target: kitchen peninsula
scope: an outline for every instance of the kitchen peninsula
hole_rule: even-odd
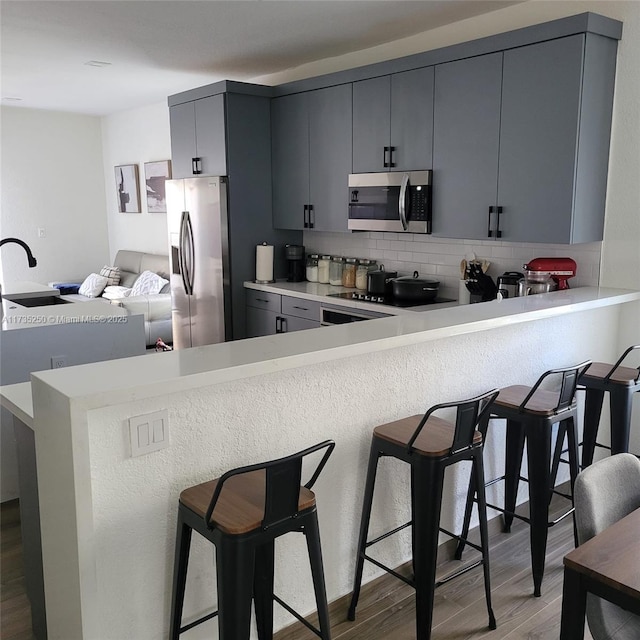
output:
[[[230,468],[284,455],[329,437],[338,443],[327,472],[316,485],[329,600],[350,591],[361,497],[371,429],[377,424],[421,412],[433,404],[475,395],[494,387],[533,382],[544,369],[576,363],[586,359],[612,360],[618,353],[617,335],[621,315],[638,314],[640,292],[613,289],[579,288],[566,291],[416,313],[367,322],[259,338],[32,374],[30,395],[22,385],[1,388],[2,404],[21,420],[32,420],[35,436],[42,530],[42,544],[49,638],[160,639],[167,633],[177,496],[183,488],[218,475]],[[215,602],[215,575],[209,549],[196,546],[185,600],[185,622],[211,609]],[[129,419],[162,409],[167,409],[170,446],[151,454],[131,458]],[[279,565],[276,590],[302,612],[313,610],[313,595],[300,568],[303,541],[292,539],[286,558]],[[442,525],[450,529],[460,524],[467,479],[457,476],[447,489]],[[392,523],[399,496],[382,495],[374,526],[382,528]],[[491,427],[493,442],[487,453],[489,464],[502,466],[501,425],[497,420]],[[392,564],[399,565],[408,558],[409,544],[407,539],[385,545]],[[276,628],[287,626],[289,617],[276,610]],[[214,622],[201,628],[201,634],[213,635]]]

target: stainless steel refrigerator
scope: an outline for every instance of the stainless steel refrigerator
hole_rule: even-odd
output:
[[[232,337],[230,278],[228,211],[227,204],[227,179],[223,177],[199,177],[166,181],[167,216],[170,256],[170,279],[171,285],[173,344],[177,349],[223,342]]]

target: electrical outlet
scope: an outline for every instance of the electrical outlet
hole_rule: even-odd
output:
[[[53,369],[57,369],[62,368],[67,366],[67,357],[65,356],[52,356],[51,359],[51,368]]]
[[[132,457],[150,453],[165,448],[169,446],[168,414],[168,410],[164,409],[156,412],[133,417],[129,419],[129,425],[131,449],[131,453]]]

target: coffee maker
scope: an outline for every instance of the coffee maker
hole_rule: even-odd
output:
[[[287,262],[287,282],[300,282],[305,280],[305,247],[301,245],[293,245],[287,244],[285,247],[285,255]]]

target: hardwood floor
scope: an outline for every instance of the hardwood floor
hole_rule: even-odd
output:
[[[2,503],[0,511],[0,567],[1,571],[0,592],[0,639],[5,640],[35,640],[31,630],[31,610],[25,591],[19,510],[18,500]]]
[[[488,629],[481,568],[441,587],[436,591],[432,640],[558,640],[562,597],[562,557],[573,548],[573,533],[571,519],[566,519],[550,530],[542,597],[534,599],[530,563],[528,526],[516,521],[510,534],[493,531],[491,535],[491,573],[493,606],[499,627],[494,632]],[[392,577],[386,575],[363,587],[355,622],[346,621],[348,596],[330,604],[333,640],[415,640],[414,594],[411,588]],[[30,609],[24,589],[19,513],[17,501],[1,504],[1,582],[0,637],[4,640],[35,640],[31,632]],[[274,640],[314,640],[318,637],[297,624],[276,634]],[[442,575],[460,564],[452,561],[441,564]],[[465,562],[475,556],[470,549],[465,555]],[[592,640],[587,630],[585,640]]]

